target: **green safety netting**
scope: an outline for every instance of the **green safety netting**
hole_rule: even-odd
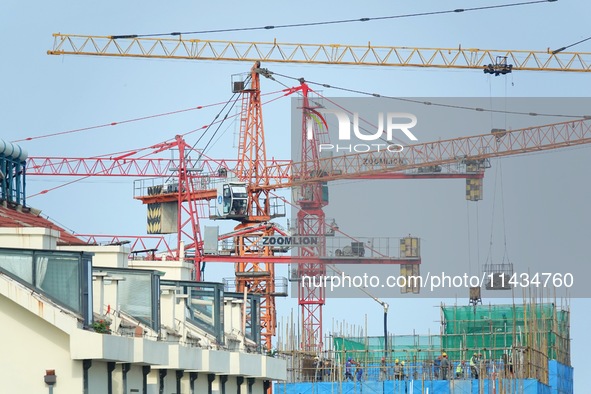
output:
[[[442,307],[444,322],[442,340],[442,348],[447,351],[452,359],[469,358],[473,352],[486,352],[486,358],[500,359],[511,347],[531,347],[547,352],[548,359],[557,359],[564,363],[569,364],[569,312],[557,308],[552,304],[541,304],[539,305],[513,305]]]
[[[423,359],[434,352],[438,352],[441,348],[441,337],[433,335],[397,335],[388,337],[388,348],[387,357],[390,361],[396,359],[408,361]],[[384,355],[384,337],[333,337],[333,344],[337,357],[341,360],[345,360],[349,357],[370,363],[379,362]]]
[[[399,358],[408,362],[434,359],[445,350],[451,360],[468,360],[475,352],[484,353],[487,359],[501,359],[510,355],[510,349],[517,347],[523,348],[527,347],[534,348],[547,353],[547,358],[557,360],[569,366],[570,361],[569,312],[558,308],[553,304],[530,305],[460,306],[442,307],[443,319],[443,333],[439,335],[392,335],[388,337],[388,351],[386,355],[389,361]],[[334,336],[333,343],[336,359],[342,363],[349,357],[368,363],[377,363],[384,354],[384,337],[340,337]]]

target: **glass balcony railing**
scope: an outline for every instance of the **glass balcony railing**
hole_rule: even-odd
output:
[[[42,250],[8,249],[0,247],[0,271],[40,293],[62,306],[80,315],[83,319],[85,327],[92,323],[92,292],[91,285],[92,281],[91,270],[92,253]]]
[[[160,328],[160,277],[162,273],[157,271],[119,268],[93,267],[93,273],[104,273],[112,277],[120,278],[117,287],[117,298],[118,308],[122,311],[158,332]]]
[[[218,343],[223,344],[224,340],[223,313],[223,285],[219,283],[180,281],[167,281],[163,280],[161,285],[172,286],[176,287],[177,294],[187,295],[187,318],[189,321],[215,337]]]

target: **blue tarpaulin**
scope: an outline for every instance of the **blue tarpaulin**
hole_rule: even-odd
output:
[[[278,394],[384,394],[476,394],[482,392],[493,393],[493,383],[498,392],[501,384],[507,392],[516,392],[526,394],[552,394],[557,393],[562,394],[562,392],[552,391],[551,387],[532,379],[505,379],[501,381],[481,380],[458,380],[454,381],[432,380],[418,380],[390,381],[379,382],[375,381],[365,382],[332,382],[300,383],[275,383],[274,392]]]
[[[552,359],[549,363],[549,383],[551,387],[551,394],[573,394],[574,390],[573,385],[573,368],[560,363]]]

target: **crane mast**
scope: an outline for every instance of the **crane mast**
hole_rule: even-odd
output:
[[[248,197],[247,202],[246,214],[240,219],[240,223],[235,227],[235,231],[240,234],[235,237],[235,254],[239,257],[260,257],[260,261],[250,262],[239,261],[235,264],[236,290],[240,292],[247,291],[261,295],[261,333],[266,348],[271,350],[271,341],[276,329],[275,290],[275,267],[272,261],[273,251],[269,246],[263,247],[260,242],[261,237],[272,236],[275,231],[274,226],[270,225],[261,228],[260,224],[268,222],[278,215],[271,211],[269,183],[267,172],[266,152],[260,93],[260,75],[267,71],[260,68],[260,63],[256,62],[252,68],[248,82],[237,89],[235,84],[233,89],[242,93],[242,105],[238,155],[237,165],[235,171],[237,178],[245,184]],[[241,231],[255,227],[254,231]]]
[[[297,212],[297,235],[318,238],[318,244],[312,246],[298,248],[298,257],[326,257],[326,219],[323,209],[328,203],[328,183],[321,181],[303,183],[297,188],[299,192],[295,202],[299,208]],[[312,91],[302,78],[299,87],[291,89],[289,94],[297,91],[301,93],[302,124],[301,135],[301,160],[303,164],[300,174],[320,174],[321,169],[319,163],[319,144],[328,142],[328,135],[325,128],[321,126],[323,122],[317,123],[313,118],[317,113],[314,108],[319,105],[310,101],[310,95]],[[298,286],[298,302],[301,308],[301,326],[302,330],[301,347],[304,351],[319,353],[323,349],[322,338],[322,310],[325,303],[325,289],[321,286],[312,286],[309,281],[301,281]],[[297,265],[297,278],[308,277],[321,277],[326,275],[326,265],[309,259]]]

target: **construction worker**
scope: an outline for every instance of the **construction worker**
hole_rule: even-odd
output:
[[[435,379],[439,379],[440,374],[441,358],[443,357],[439,356],[434,360],[434,375]]]
[[[442,356],[440,365],[441,367],[442,380],[448,380],[448,374],[450,367],[450,363],[447,357],[447,353],[443,352],[441,358]]]
[[[355,372],[356,376],[357,383],[362,381],[363,371],[363,370],[360,363],[357,363],[357,367]]]
[[[345,380],[349,380],[352,381],[354,380],[353,371],[353,366],[357,364],[356,363],[351,357],[349,357],[345,365]]]
[[[479,377],[479,365],[480,361],[477,353],[474,353],[470,360],[470,368],[473,380],[474,379],[478,379]]]
[[[323,362],[324,370],[322,374],[326,376],[322,379],[325,380],[330,380],[331,373],[332,367],[333,369],[332,361],[329,359],[324,359]]]
[[[404,366],[405,366],[405,362],[403,361],[401,361],[401,371],[400,369],[401,373],[401,380],[404,380],[406,377]]]
[[[455,378],[458,379],[463,379],[464,377],[464,370],[465,362],[462,360],[457,364],[455,372]]]
[[[380,369],[379,378],[380,381],[384,381],[387,380],[387,369],[386,358],[384,357],[382,357],[380,365]]]
[[[323,366],[324,366],[322,361],[317,355],[314,359],[313,365],[315,370],[315,380],[318,381],[322,381]]]
[[[403,372],[402,371],[402,365],[400,365],[400,363],[398,359],[395,359],[394,372],[394,376],[395,380],[401,380]]]
[[[514,377],[513,368],[513,364],[511,355],[505,354],[504,353],[502,357],[503,359],[504,366],[505,372],[505,376],[508,377]]]

